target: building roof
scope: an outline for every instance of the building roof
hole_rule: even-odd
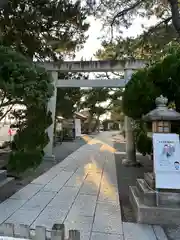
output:
[[[87,119],[87,116],[83,115],[82,113],[76,112],[75,113],[76,117],[83,118],[83,119]]]

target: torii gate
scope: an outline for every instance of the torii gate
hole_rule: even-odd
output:
[[[75,61],[53,62],[49,62],[37,63],[40,65],[46,69],[46,70],[51,72],[53,80],[54,89],[54,93],[49,101],[48,106],[48,110],[52,112],[52,118],[53,122],[51,126],[47,130],[50,140],[48,144],[44,150],[45,152],[45,159],[55,160],[53,153],[53,141],[54,129],[55,117],[56,103],[57,89],[58,87],[63,88],[69,87],[73,88],[86,87],[90,87],[94,88],[101,87],[124,88],[126,84],[129,80],[135,70],[145,67],[145,62],[141,60],[129,61],[114,60],[110,61],[106,60],[104,61]],[[110,79],[106,80],[102,79],[92,79],[84,80],[78,79],[80,80],[74,79],[68,80],[58,79],[58,72],[92,72],[124,72],[124,79]],[[133,138],[131,125],[130,120],[126,115],[125,120],[126,146],[126,158],[129,160],[133,160],[135,154]]]

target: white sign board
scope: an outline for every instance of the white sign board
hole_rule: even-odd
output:
[[[76,137],[80,137],[81,135],[81,120],[79,119],[75,119],[75,135]]]
[[[179,135],[175,134],[168,134],[154,133],[153,136],[153,145],[154,161],[155,183],[156,188],[159,189],[180,189],[180,146]]]

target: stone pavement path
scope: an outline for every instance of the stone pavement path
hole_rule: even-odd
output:
[[[121,212],[119,202],[114,155],[112,149],[113,144],[111,140],[111,132],[106,132],[98,135],[99,140],[95,139],[89,140],[89,142],[70,155],[62,162],[55,166],[5,201],[0,204],[0,223],[7,222],[17,224],[25,224],[30,225],[32,229],[37,225],[42,225],[51,230],[53,223],[60,223],[64,222],[67,230],[72,229],[80,230],[81,234],[81,240],[158,240],[167,240],[162,228],[158,226],[151,226],[132,223],[123,223],[121,219]],[[102,145],[102,140],[106,138],[106,144]]]

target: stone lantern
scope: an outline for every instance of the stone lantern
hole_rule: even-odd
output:
[[[180,120],[180,113],[177,112],[173,109],[168,109],[167,105],[168,101],[169,100],[165,97],[161,96],[156,98],[155,102],[156,104],[156,108],[148,113],[142,117],[143,120],[147,122],[152,122],[152,132],[155,133],[170,133],[171,131],[171,122]],[[151,187],[154,188],[155,186],[155,178],[154,173],[149,173],[145,176],[149,178],[149,182],[151,182]],[[153,154],[151,154],[151,160],[153,160]]]
[[[163,224],[180,225],[180,187],[178,189],[170,187],[161,189],[155,187],[155,174],[152,172],[148,172],[144,174],[144,178],[136,178],[136,185],[129,187],[129,198],[133,209],[135,213],[136,220],[138,223],[155,224],[161,225]],[[167,107],[168,99],[162,95],[156,99],[156,108],[144,116],[143,115],[143,120],[147,121],[152,122],[152,129],[153,133],[158,133],[159,135],[167,133],[167,139],[169,134],[171,131],[171,122],[180,120],[180,114],[174,110]],[[177,185],[180,186],[179,181],[180,181],[180,172],[172,171],[170,168],[170,175],[166,176],[174,176],[176,180]],[[167,183],[173,180],[166,178],[165,186],[168,186]]]
[[[167,105],[168,101],[169,100],[165,97],[164,97],[161,95],[160,97],[156,98],[155,103],[156,101],[156,108],[148,113],[144,116],[143,115],[143,120],[148,122],[152,122],[152,132],[155,133],[170,133],[171,131],[171,121],[176,121],[180,120],[180,113],[177,112],[173,109],[168,109]]]

